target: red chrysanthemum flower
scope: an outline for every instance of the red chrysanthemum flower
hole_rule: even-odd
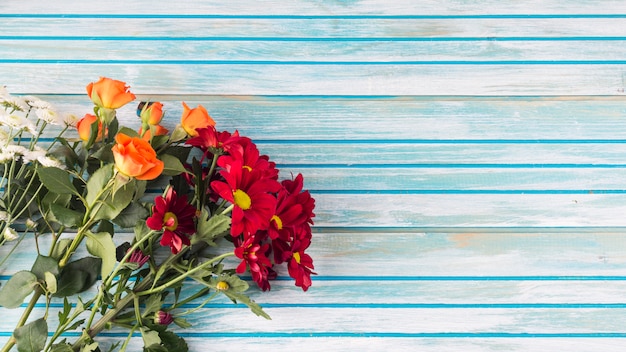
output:
[[[243,168],[241,160],[234,160],[229,164],[225,163],[226,156],[223,156],[218,159],[218,165],[224,169],[219,172],[224,178],[226,182],[220,181],[215,181],[211,182],[211,188],[221,197],[234,205],[231,217],[232,221],[231,226],[231,235],[235,237],[240,235],[249,236],[260,230],[265,230],[269,225],[269,221],[275,212],[276,202],[276,198],[272,193],[276,192],[280,189],[280,185],[276,180],[264,178],[260,172]]]
[[[246,137],[242,137],[237,141],[241,148],[232,148],[228,156],[224,156],[223,164],[230,165],[239,160],[241,162],[242,167],[252,171],[257,171],[261,173],[261,177],[265,178],[278,179],[278,169],[276,169],[274,162],[269,161],[269,157],[265,155],[261,155],[256,145],[252,141],[252,140]]]
[[[153,230],[162,230],[163,234],[160,243],[163,246],[169,246],[173,254],[177,253],[182,249],[183,245],[189,245],[190,241],[188,237],[196,232],[194,218],[196,214],[196,209],[187,202],[187,196],[185,195],[178,197],[175,191],[170,187],[164,197],[160,196],[155,198],[155,204],[152,209],[153,215],[146,220],[147,226]]]
[[[296,195],[292,195],[285,189],[278,192],[276,211],[274,215],[272,216],[268,230],[269,237],[273,240],[280,238],[288,242],[290,238],[291,229],[304,223],[307,221],[307,215],[304,213],[302,205],[297,203],[297,199]]]
[[[288,271],[290,276],[295,279],[295,285],[302,288],[305,292],[312,285],[311,274],[315,275],[317,274],[311,271],[314,269],[313,261],[311,257],[303,252],[310,246],[310,238],[305,238],[301,239],[296,239],[292,244],[292,249],[291,258],[288,264]]]
[[[270,289],[270,285],[268,279],[272,265],[266,254],[270,249],[269,244],[261,244],[257,242],[260,239],[254,235],[250,235],[239,246],[235,248],[234,253],[238,258],[243,259],[236,269],[237,273],[241,274],[245,272],[246,268],[249,268],[252,278],[263,291],[266,291]]]
[[[237,154],[243,153],[243,147],[239,142],[242,137],[240,137],[238,131],[231,133],[227,131],[218,132],[213,125],[206,128],[200,128],[196,130],[198,134],[197,136],[187,140],[186,144],[197,147],[206,153],[210,152],[214,154],[217,150],[222,150],[227,153],[233,152]]]

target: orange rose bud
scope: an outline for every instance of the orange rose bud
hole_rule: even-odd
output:
[[[161,121],[163,117],[163,107],[162,103],[158,102],[152,102],[154,103],[149,103],[148,107],[142,110],[140,115],[142,122],[151,125],[158,125]]]
[[[193,109],[190,109],[185,102],[182,102],[184,110],[181,119],[181,125],[188,135],[194,137],[198,135],[196,129],[201,128],[206,128],[210,126],[214,126],[215,122],[209,115],[206,109],[201,105]]]
[[[159,136],[168,134],[169,130],[160,125],[153,125],[155,126],[151,126],[151,128],[154,127],[155,131],[155,136]],[[144,134],[142,128],[140,128],[138,132],[141,137],[142,135],[142,139],[147,140],[145,141],[150,141],[151,137],[152,137],[151,133],[151,129],[148,129]]]
[[[148,142],[138,137],[131,137],[122,133],[118,133],[115,138],[116,144],[112,149],[115,165],[119,172],[127,176],[135,178],[139,180],[151,180],[157,178],[162,172],[164,168],[164,163],[158,159],[154,150]]]
[[[80,139],[84,141],[89,141],[91,134],[91,126],[98,120],[98,134],[95,141],[98,142],[102,140],[103,134],[102,128],[102,124],[95,115],[90,114],[86,114],[83,118],[79,120],[76,126],[78,133]]]
[[[104,77],[101,77],[98,82],[89,83],[86,88],[90,98],[97,106],[109,109],[117,109],[132,101],[136,98],[134,94],[128,91],[129,87],[125,82]]]

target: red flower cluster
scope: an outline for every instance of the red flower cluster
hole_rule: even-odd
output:
[[[208,133],[212,141],[202,144],[217,148],[223,148],[217,163],[221,169],[219,173],[223,179],[211,181],[211,189],[225,200],[233,204],[231,228],[230,232],[236,247],[235,255],[242,260],[236,272],[243,273],[248,267],[254,281],[264,290],[270,289],[269,279],[276,275],[272,268],[272,263],[277,264],[288,262],[289,273],[296,281],[296,285],[306,291],[311,285],[311,276],[314,267],[311,257],[304,253],[311,241],[311,228],[314,206],[314,200],[308,191],[303,191],[303,179],[300,174],[293,180],[278,181],[278,170],[266,155],[261,155],[257,147],[248,137],[229,136],[216,143],[212,142],[221,140],[212,133]],[[198,138],[206,134],[200,131]],[[196,145],[201,144],[196,140]]]
[[[261,155],[257,147],[250,138],[240,136],[238,132],[219,132],[212,126],[196,128],[196,135],[185,142],[203,152],[201,158],[186,166],[190,172],[183,176],[196,193],[194,206],[188,204],[186,195],[179,196],[171,187],[164,197],[156,197],[152,215],[147,221],[148,228],[163,231],[162,245],[171,247],[172,253],[178,253],[184,245],[190,245],[189,236],[195,233],[195,216],[197,209],[221,199],[232,204],[230,235],[235,248],[234,254],[242,261],[235,271],[240,274],[249,269],[254,281],[264,290],[270,290],[269,279],[276,277],[276,272],[272,268],[274,264],[287,263],[289,275],[295,279],[296,285],[306,291],[310,286],[314,267],[311,257],[305,253],[311,242],[311,228],[315,202],[308,191],[303,190],[303,176],[298,174],[294,179],[279,181],[279,171],[266,155]],[[216,157],[216,163],[211,162]]]

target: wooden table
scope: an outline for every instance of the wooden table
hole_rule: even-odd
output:
[[[624,97],[626,70],[626,4],[622,1],[412,1],[408,0],[318,1],[192,1],[123,1],[95,2],[3,0],[0,18],[0,81],[13,93],[37,95],[56,104],[60,110],[83,114],[91,108],[83,87],[102,75],[126,81],[139,96],[166,103],[168,124],[175,125],[182,109],[180,101],[205,105],[221,129],[237,130],[255,140],[263,153],[269,154],[284,174],[302,172],[317,202],[312,254],[318,274],[310,291],[303,293],[282,273],[270,294],[253,290],[252,296],[274,319],[268,322],[224,301],[194,315],[192,328],[182,331],[193,351],[297,350],[302,351],[535,351],[623,350],[626,334],[626,103]],[[19,311],[0,308],[0,344],[8,339]],[[35,253],[25,247],[15,256],[15,270],[27,268]],[[112,331],[102,338],[112,342],[121,338]],[[142,346],[138,335],[133,348]],[[12,273],[2,273],[5,282]]]

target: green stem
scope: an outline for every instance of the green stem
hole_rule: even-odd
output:
[[[43,292],[40,287],[37,287],[34,292],[33,295],[16,326],[15,329],[22,327],[26,322],[29,316]],[[11,337],[7,342],[0,352],[9,352],[16,342],[14,336]]]
[[[85,329],[89,330],[97,312],[101,306],[104,296],[104,292],[111,284],[113,280],[118,274],[132,254],[141,244],[151,237],[152,234],[157,231],[151,230],[151,231],[134,244],[129,248],[124,256],[119,262],[115,269],[108,276],[104,282],[100,287],[97,297],[96,296],[94,306],[91,310],[92,312],[85,326]]]
[[[170,281],[164,284],[142,292],[138,292],[137,295],[141,296],[145,295],[149,295],[156,292],[160,292],[168,288],[190,276],[200,271],[216,262],[220,261],[230,256],[234,256],[234,252],[229,252],[223,254],[203,263],[200,265],[190,270]]]

